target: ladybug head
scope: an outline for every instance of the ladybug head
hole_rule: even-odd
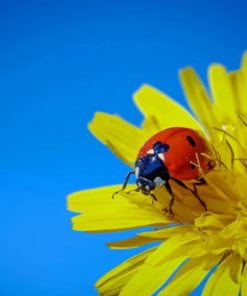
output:
[[[149,194],[158,186],[166,185],[165,184],[169,179],[169,173],[166,167],[163,162],[158,156],[157,154],[148,154],[143,157],[141,157],[136,161],[135,166],[135,170],[136,182],[139,189],[145,194]]]

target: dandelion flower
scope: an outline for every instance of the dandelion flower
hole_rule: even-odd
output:
[[[247,201],[247,62],[247,54],[245,54],[240,69],[229,73],[221,64],[214,64],[209,67],[208,76],[210,91],[206,89],[192,67],[180,70],[180,80],[193,115],[169,97],[149,85],[143,85],[134,95],[134,101],[145,117],[141,127],[135,127],[118,116],[98,112],[89,126],[90,131],[126,164],[133,168],[138,151],[145,141],[155,133],[166,128],[175,126],[188,127],[203,133],[214,150],[213,160],[218,164],[214,170],[203,176],[207,184],[198,188],[199,195],[207,204],[207,211],[205,211],[191,193],[175,184],[171,184],[176,197],[173,208],[174,216],[165,215],[164,210],[168,205],[170,196],[165,189],[159,187],[154,191],[158,202],[152,202],[150,197],[134,191],[128,194],[121,192],[119,197],[113,200],[111,195],[123,185],[116,185],[73,193],[68,198],[68,209],[80,214],[72,218],[73,230],[92,232],[104,232],[125,230],[149,226],[150,231],[141,231],[135,236],[128,239],[108,244],[110,248],[120,249],[136,247],[155,242],[155,246],[144,251],[129,259],[110,271],[97,281],[96,287],[100,295],[151,295],[158,291],[160,296],[171,295],[189,295],[206,277],[206,282],[202,292],[202,296],[227,295],[247,295]],[[135,188],[135,185],[129,185],[129,189]]]

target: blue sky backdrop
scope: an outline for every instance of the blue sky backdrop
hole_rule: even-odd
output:
[[[1,239],[0,248],[0,296],[35,296],[96,295],[93,285],[98,277],[137,251],[110,251],[105,247],[104,242],[126,237],[124,233],[117,234],[97,235],[72,232],[70,221],[72,214],[66,211],[66,194],[85,188],[121,183],[128,168],[90,135],[86,127],[96,110],[119,114],[133,123],[139,124],[142,118],[132,102],[131,95],[141,84],[147,82],[165,91],[184,105],[185,101],[177,77],[178,68],[193,64],[205,81],[207,65],[212,62],[222,62],[230,69],[238,68],[242,53],[246,49],[247,1],[127,1],[23,1],[1,0],[0,5],[0,124],[1,128],[0,165],[1,181],[0,192],[1,211],[0,218]]]

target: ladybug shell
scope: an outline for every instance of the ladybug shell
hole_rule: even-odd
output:
[[[162,130],[150,138],[143,146],[140,150],[138,154],[138,159],[144,156],[153,151],[153,146],[156,142],[160,142],[163,144],[167,144],[170,146],[166,152],[162,153],[164,157],[164,160],[161,158],[168,170],[171,177],[175,178],[179,180],[190,180],[199,178],[200,176],[198,169],[190,162],[198,163],[196,156],[197,153],[199,159],[200,165],[205,174],[212,168],[212,161],[208,160],[208,159],[201,155],[201,153],[211,154],[211,151],[207,143],[197,132],[189,128],[177,127]]]

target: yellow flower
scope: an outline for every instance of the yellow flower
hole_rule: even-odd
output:
[[[92,133],[115,153],[124,162],[133,167],[138,150],[149,137],[158,131],[173,126],[189,127],[204,133],[214,148],[217,167],[211,172],[203,176],[208,184],[198,188],[200,196],[206,203],[208,211],[205,211],[191,193],[173,183],[172,186],[176,197],[173,208],[174,218],[164,214],[164,210],[170,198],[165,189],[157,188],[155,192],[158,202],[152,202],[150,198],[137,191],[127,194],[122,192],[119,197],[112,199],[112,194],[122,186],[116,185],[73,193],[68,198],[69,210],[81,213],[72,219],[74,230],[93,232],[106,232],[152,226],[150,231],[142,232],[131,238],[108,244],[110,248],[120,249],[137,247],[152,242],[159,242],[159,244],[127,260],[103,276],[95,285],[101,295],[151,295],[159,289],[159,295],[188,295],[208,276],[202,295],[247,295],[247,216],[247,57],[245,53],[241,68],[237,71],[228,73],[222,65],[214,64],[209,67],[208,78],[211,92],[207,91],[193,69],[189,67],[180,71],[180,79],[189,104],[195,116],[192,115],[169,97],[149,85],[143,85],[134,95],[135,102],[145,117],[141,129],[130,124],[117,116],[98,112],[89,126]],[[128,189],[135,188],[133,184]]]

